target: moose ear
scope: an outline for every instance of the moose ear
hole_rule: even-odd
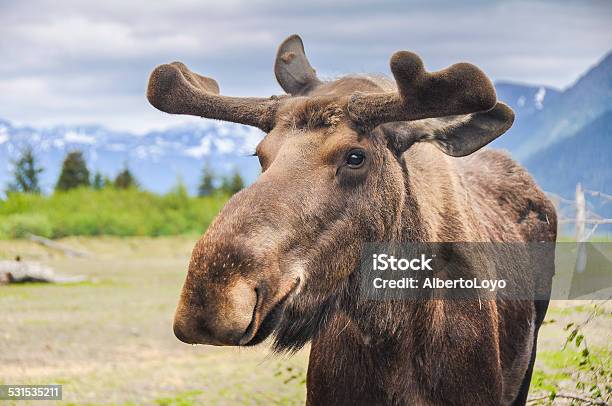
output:
[[[274,70],[277,80],[282,88],[289,94],[294,95],[298,95],[303,94],[320,84],[322,82],[317,78],[315,70],[311,66],[305,54],[302,39],[297,35],[292,35],[283,41],[279,47],[276,56]]]
[[[395,122],[381,125],[380,128],[388,141],[389,148],[397,154],[400,155],[416,142],[430,142],[446,154],[455,157],[461,157],[469,155],[483,147],[506,132],[512,126],[514,119],[514,111],[504,103],[497,102],[494,108],[488,111],[463,115],[434,118],[403,122]]]

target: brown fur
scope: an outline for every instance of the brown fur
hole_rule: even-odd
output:
[[[321,84],[310,77],[305,89],[293,82],[284,85],[301,96],[282,99],[274,109],[273,127],[256,149],[263,173],[254,184],[234,196],[195,246],[175,319],[175,335],[185,342],[224,345],[256,345],[272,333],[276,350],[293,352],[312,339],[307,388],[307,405],[476,405],[525,404],[535,349],[536,334],[545,314],[547,302],[520,300],[476,300],[372,301],[360,296],[358,264],[364,241],[419,242],[509,242],[554,241],[557,235],[555,210],[527,173],[504,153],[482,150],[462,159],[449,156],[452,151],[435,141],[470,136],[470,128],[479,128],[469,140],[468,154],[491,140],[485,129],[500,136],[512,120],[503,106],[499,111],[437,121],[409,122],[372,127],[351,119],[351,95],[382,94],[388,90],[388,82],[368,77],[349,77]],[[534,290],[545,293],[549,287],[551,274],[538,281],[517,261],[504,264],[509,275]],[[345,164],[348,152],[359,149],[367,156],[362,167],[352,168]],[[474,259],[464,272],[478,277],[487,271]]]

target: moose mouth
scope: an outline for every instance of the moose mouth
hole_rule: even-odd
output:
[[[257,297],[256,305],[253,311],[252,319],[239,343],[240,346],[254,346],[264,341],[271,334],[281,321],[283,312],[286,304],[288,300],[301,284],[298,278],[292,287],[268,312],[262,319],[263,295],[260,289],[255,289]]]

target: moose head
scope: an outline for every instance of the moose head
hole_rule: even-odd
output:
[[[357,268],[363,243],[370,241],[392,241],[406,238],[405,216],[411,191],[406,188],[408,151],[419,145],[433,145],[437,154],[459,157],[471,154],[505,132],[512,125],[513,113],[507,106],[497,101],[493,85],[482,71],[469,63],[459,63],[437,72],[427,72],[420,58],[414,53],[402,51],[391,56],[390,66],[395,82],[368,76],[349,76],[331,81],[320,81],[306,57],[301,39],[294,34],[280,44],[274,67],[276,78],[287,94],[268,98],[223,97],[215,80],[194,73],[179,61],[159,66],[150,75],[147,96],[152,105],[167,113],[192,115],[255,126],[267,134],[255,149],[263,170],[256,182],[232,197],[195,246],[174,321],[175,335],[184,342],[220,345],[255,345],[274,332],[277,349],[297,349],[309,340],[344,300],[350,300],[350,286]]]

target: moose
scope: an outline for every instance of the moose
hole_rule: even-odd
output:
[[[520,300],[368,300],[359,289],[360,258],[365,242],[555,242],[557,221],[554,207],[524,169],[503,152],[481,148],[511,128],[515,113],[499,100],[491,81],[477,66],[461,62],[436,72],[427,72],[420,57],[408,51],[396,52],[389,61],[394,81],[382,76],[350,75],[327,81],[320,79],[306,57],[301,37],[292,34],[279,46],[274,66],[275,77],[286,94],[267,98],[221,96],[216,80],[192,72],[181,62],[159,65],[150,75],[147,91],[148,102],[163,112],[198,116],[257,127],[267,134],[255,150],[262,172],[252,185],[232,196],[194,247],[173,324],[175,336],[184,343],[226,346],[253,346],[272,336],[273,351],[293,353],[311,342],[307,379],[307,405],[525,405],[536,354],[537,336],[548,306],[548,299]],[[506,263],[507,271],[539,291],[549,291],[554,266],[550,257],[544,258],[552,272],[544,278],[537,278],[513,260]],[[481,271],[476,264],[470,272],[477,276]]]

